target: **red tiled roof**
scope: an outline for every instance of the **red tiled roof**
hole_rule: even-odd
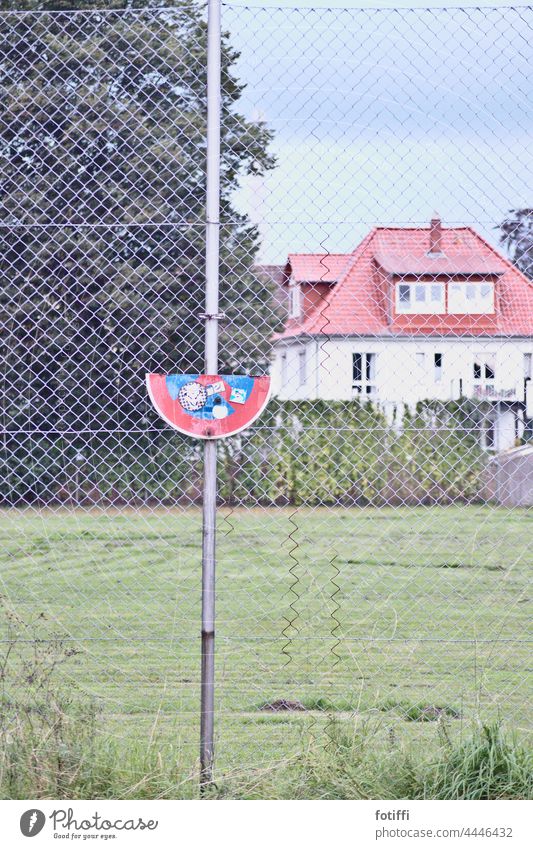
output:
[[[346,269],[352,256],[348,254],[325,254],[290,254],[288,260],[294,280],[299,283],[335,282]]]
[[[416,255],[387,251],[378,251],[374,254],[376,260],[383,270],[389,273],[397,275],[498,275],[504,273],[506,269],[502,261],[497,258],[458,252],[451,255],[443,254],[434,254]]]
[[[289,321],[285,330],[276,335],[277,340],[305,334],[318,335],[487,335],[491,336],[508,335],[533,336],[533,284],[471,228],[442,228],[441,249],[444,256],[438,259],[427,259],[429,228],[376,228],[369,233],[352,254],[330,256],[291,255],[288,259],[294,274],[293,259],[305,257],[305,262],[298,266],[298,276],[302,268],[317,269],[321,259],[330,261],[330,266],[339,272],[336,284],[326,293],[320,307],[309,314],[299,323],[293,320]],[[386,273],[423,275],[432,273],[445,274],[498,275],[496,286],[498,291],[496,315],[417,315],[389,316],[387,306],[381,292],[377,262]],[[429,262],[438,264],[437,270],[428,271]],[[390,280],[386,278],[385,286],[391,286]],[[311,280],[297,276],[297,280]]]

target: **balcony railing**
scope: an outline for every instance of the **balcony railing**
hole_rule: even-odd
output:
[[[485,382],[484,384],[477,384],[473,386],[473,393],[474,397],[483,399],[492,400],[513,401],[520,400],[518,391],[516,386],[511,388],[500,388]]]

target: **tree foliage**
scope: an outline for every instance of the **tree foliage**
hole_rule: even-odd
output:
[[[514,263],[528,278],[533,279],[533,209],[529,208],[510,210],[507,216],[499,226],[501,232],[500,241],[508,250]]]
[[[2,194],[0,204],[1,307],[4,318],[3,349],[7,390],[2,409],[8,429],[36,434],[46,432],[49,439],[66,431],[93,432],[146,427],[147,418],[159,426],[145,399],[145,371],[203,371],[203,328],[205,188],[206,152],[206,26],[201,7],[187,2],[30,2],[2,3],[2,10],[25,10],[31,14],[4,14],[0,26],[1,69],[0,154],[2,161]],[[252,271],[259,235],[248,219],[233,208],[232,195],[241,174],[263,172],[274,164],[267,151],[270,135],[264,125],[245,120],[237,111],[242,88],[232,69],[237,57],[226,34],[223,40],[221,299],[229,319],[221,339],[221,367],[237,371],[266,363],[272,323],[269,292]]]

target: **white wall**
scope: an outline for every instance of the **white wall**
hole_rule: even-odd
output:
[[[314,339],[278,343],[272,370],[273,392],[281,398],[294,400],[320,398],[334,400],[345,400],[358,397],[352,388],[352,352],[375,353],[377,400],[386,403],[415,405],[417,401],[429,398],[447,400],[459,397],[460,379],[464,396],[472,396],[474,387],[473,366],[475,356],[492,354],[495,358],[495,388],[500,391],[516,388],[518,400],[522,400],[524,372],[524,353],[533,353],[533,341],[464,338],[458,339],[410,339],[400,338],[383,339],[361,338],[326,339],[320,342]],[[440,382],[435,380],[434,353],[442,353],[442,376]],[[306,383],[300,384],[300,351],[306,351]],[[281,360],[283,353],[286,358],[286,382],[281,382]],[[424,355],[423,365],[418,362],[417,354]]]
[[[276,349],[271,370],[272,392],[282,400],[297,400],[314,399],[321,397],[319,393],[320,371],[317,366],[317,343],[313,340],[303,340],[299,341],[293,341],[288,345],[279,345]],[[300,360],[300,354],[305,354],[306,366],[306,381],[301,383]],[[283,359],[285,359],[285,380],[282,379],[283,369]]]

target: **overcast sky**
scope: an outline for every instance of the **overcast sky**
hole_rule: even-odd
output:
[[[277,168],[263,179],[246,178],[238,195],[238,204],[260,225],[263,241],[261,259],[266,262],[282,262],[289,251],[351,251],[372,225],[426,223],[436,210],[447,224],[471,224],[496,244],[498,235],[494,228],[509,208],[533,205],[532,115],[533,13],[528,7],[468,8],[422,8],[400,10],[351,4],[350,9],[330,9],[326,3],[314,3],[314,8],[280,2],[268,9],[232,0],[223,6],[223,26],[230,32],[233,45],[241,52],[236,71],[246,87],[238,108],[249,117],[262,117],[273,130]]]

